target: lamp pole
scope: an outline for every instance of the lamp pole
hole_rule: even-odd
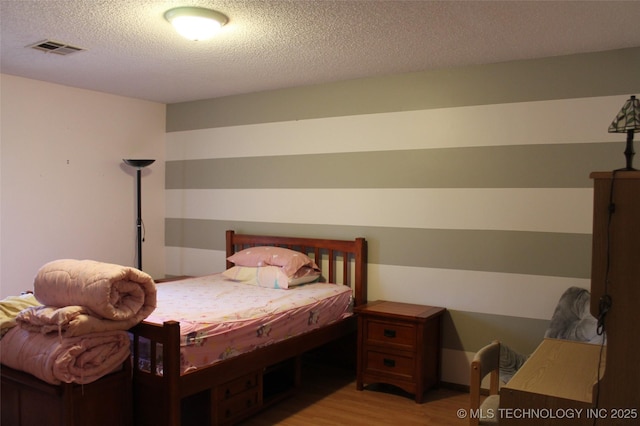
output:
[[[142,271],[142,232],[143,228],[141,200],[141,172],[143,168],[153,163],[156,160],[144,159],[124,159],[123,161],[128,165],[136,168],[137,196],[137,217],[136,221],[137,233],[137,268]]]

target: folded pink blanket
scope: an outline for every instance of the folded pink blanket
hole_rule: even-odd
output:
[[[41,267],[34,280],[34,295],[38,301],[44,305],[55,307],[74,306],[83,306],[93,316],[105,319],[118,321],[131,320],[134,324],[141,321],[149,315],[156,308],[156,289],[152,278],[147,274],[135,268],[89,260],[62,259],[50,262]]]
[[[136,316],[123,320],[109,320],[93,316],[87,308],[80,306],[67,306],[59,308],[48,306],[28,307],[17,314],[16,323],[21,327],[27,330],[44,334],[49,333],[55,333],[62,337],[72,337],[92,333],[119,330],[127,330],[135,325],[139,322],[138,317]]]
[[[110,373],[119,369],[130,354],[130,344],[128,333],[124,331],[116,331],[92,334],[69,338],[61,338],[56,334],[48,334],[34,333],[19,327],[13,327],[2,339],[2,344],[0,350],[0,362],[8,367],[27,372],[48,383],[56,385],[62,382],[84,384],[90,383]]]

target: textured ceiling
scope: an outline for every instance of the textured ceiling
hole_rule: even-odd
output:
[[[171,103],[358,78],[470,65],[571,54],[640,46],[640,1],[443,1],[224,0],[220,1],[100,0],[0,0],[0,69],[3,73],[164,103]],[[215,39],[193,42],[181,38],[163,18],[164,12],[173,7],[186,5],[208,7],[224,12],[231,20]],[[40,52],[26,47],[45,38],[88,49],[66,56]]]

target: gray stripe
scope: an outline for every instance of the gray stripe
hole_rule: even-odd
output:
[[[488,314],[449,310],[443,320],[443,347],[452,350],[462,350],[472,352],[476,352],[485,345],[496,339],[519,353],[527,355],[531,354],[542,341],[550,320],[544,320]]]
[[[588,175],[595,170],[611,170],[624,165],[624,142],[609,143],[522,145],[433,149],[277,156],[166,161],[166,189],[193,189],[296,188],[581,188],[592,188],[592,183]]]
[[[311,86],[278,90],[167,105],[166,132],[262,123],[363,114],[503,103],[631,94],[640,92],[640,81],[637,74],[640,67],[640,47],[602,52],[447,69],[354,80]]]
[[[561,233],[504,231],[454,230],[318,225],[282,224],[168,218],[165,223],[165,246],[197,248],[212,250],[224,250],[224,230],[231,229],[245,233],[273,235],[286,235],[346,239],[365,237],[368,241],[369,262],[377,264],[523,274],[578,278],[590,278],[591,246],[591,235]]]

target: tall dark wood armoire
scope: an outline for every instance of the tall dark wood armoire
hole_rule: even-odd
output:
[[[597,319],[601,312],[601,304],[610,298],[610,307],[604,318],[604,326],[607,338],[605,371],[599,385],[594,386],[594,398],[598,408],[606,409],[607,419],[599,419],[597,425],[630,425],[640,421],[640,171],[618,171],[614,172],[595,172],[591,174],[594,184],[593,249],[592,255],[591,312]],[[626,415],[635,416],[635,420],[625,419]]]

